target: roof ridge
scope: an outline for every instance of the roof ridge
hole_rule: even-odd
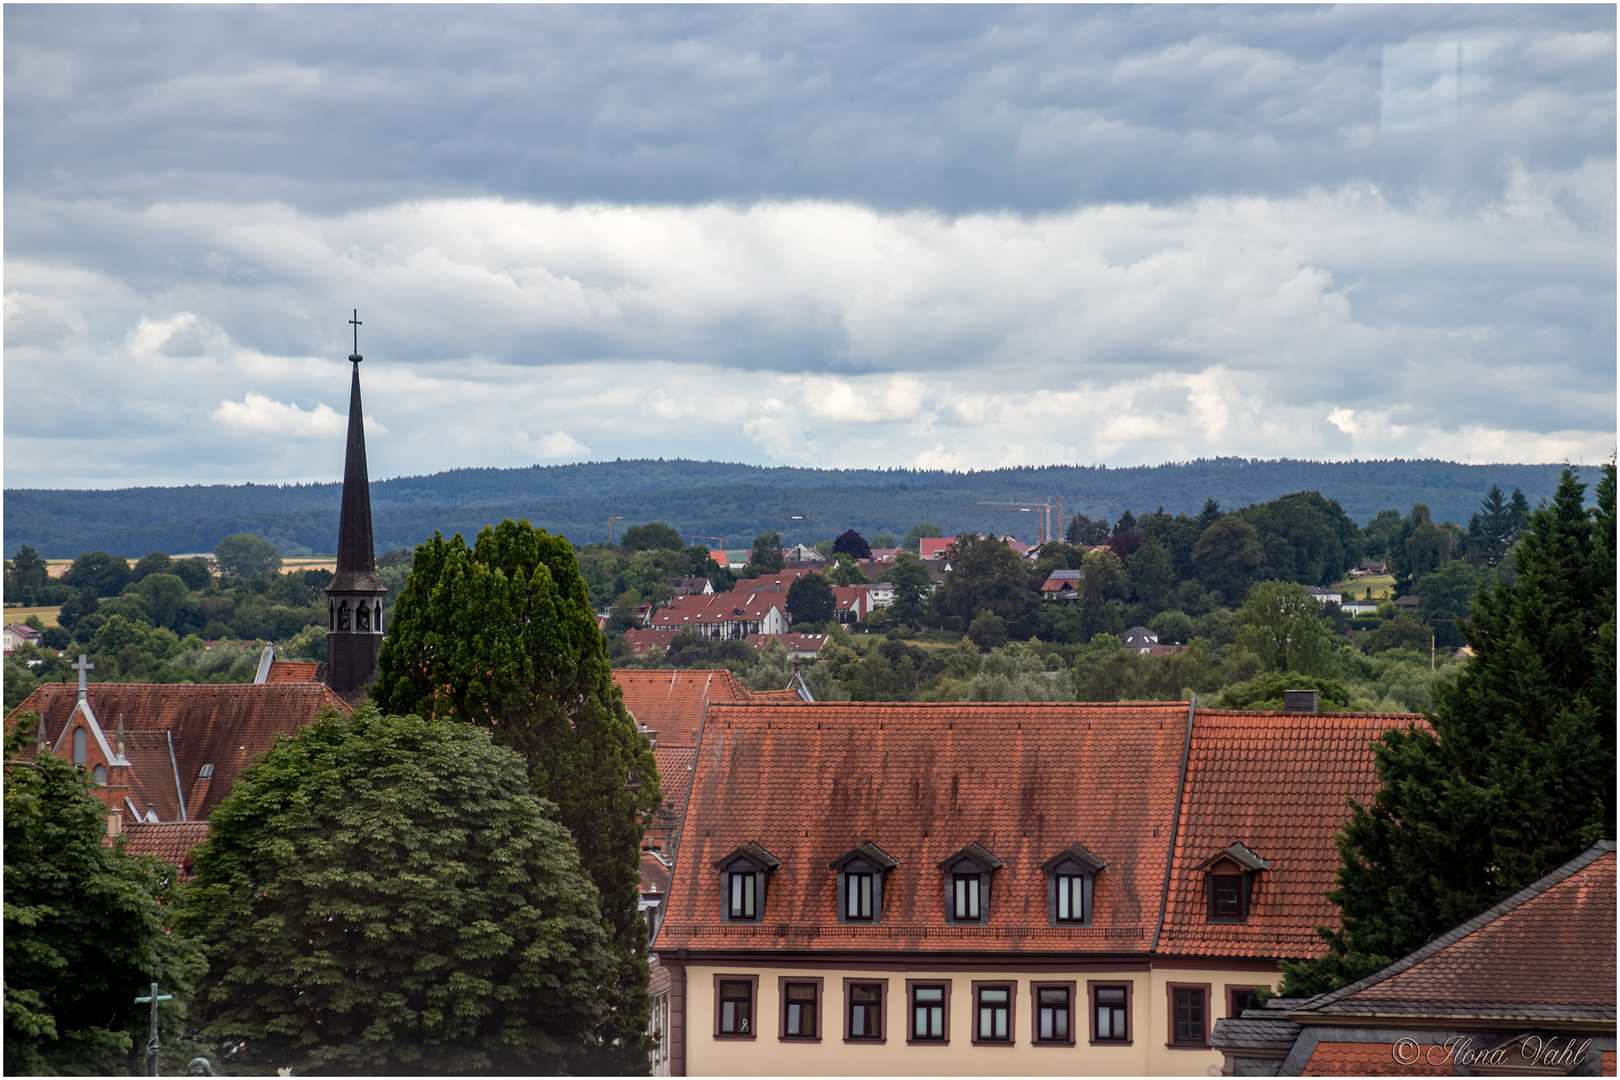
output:
[[[1585,869],[1604,855],[1616,852],[1616,841],[1598,840],[1556,868],[1483,911],[1386,966],[1360,980],[1310,999],[1300,1007],[1300,1011],[1318,1011],[1362,990],[1394,977],[1469,936]]]

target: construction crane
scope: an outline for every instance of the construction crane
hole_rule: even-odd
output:
[[[1040,513],[1039,530],[1040,543],[1045,544],[1050,538],[1051,512],[1053,508],[1051,502],[980,502],[977,506],[1024,513]]]
[[[693,541],[701,539],[714,541],[720,549],[724,550],[724,541],[723,537],[717,536],[706,536],[685,534],[681,534],[682,538]]]
[[[1084,500],[1094,500],[1098,498],[1094,496],[1072,495],[1066,496],[1057,494],[1054,487],[1053,496],[1057,504],[1057,530],[1053,538],[1061,540],[1066,538],[1067,532],[1067,524],[1069,516],[1064,514],[1062,502],[1066,499],[1076,502]]]
[[[613,521],[622,520],[623,515],[617,516],[609,516],[608,521],[608,526],[609,538],[608,543],[610,547],[613,545]]]

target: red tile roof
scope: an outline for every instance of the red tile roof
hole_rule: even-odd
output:
[[[802,704],[803,700],[798,691],[791,688],[776,690],[764,691],[756,690],[750,691],[750,702],[756,704]]]
[[[741,620],[757,621],[765,619],[773,608],[785,612],[785,595],[766,591],[750,592],[734,591],[709,595],[689,595],[675,598],[668,606],[659,610],[653,617],[652,628],[678,630],[688,626],[729,622]]]
[[[659,747],[696,745],[698,731],[706,702],[735,702],[748,700],[749,692],[732,672],[726,670],[680,669],[652,671],[613,670],[613,679],[622,691],[626,707],[637,721],[657,733]]]
[[[1414,1064],[1402,1065],[1395,1058],[1395,1044],[1390,1042],[1319,1042],[1300,1075],[1308,1076],[1373,1076],[1377,1075],[1430,1076],[1452,1076],[1453,1066],[1446,1047],[1440,1044],[1420,1043],[1413,1052],[1409,1045],[1402,1047],[1403,1054],[1417,1053]]]
[[[664,652],[680,633],[679,629],[655,629],[636,628],[625,631],[625,639],[631,645],[633,653],[640,654],[650,650]]]
[[[657,940],[660,948],[858,949],[887,951],[1146,952],[1157,918],[1188,713],[1186,703],[1020,704],[814,703],[790,709],[753,704],[711,707],[679,846],[669,909]],[[868,841],[899,862],[886,883],[882,922],[875,927],[837,924],[831,861]],[[1096,883],[1096,921],[1085,928],[1047,928],[1046,877],[1040,864],[1077,842],[1107,862]],[[989,922],[981,927],[947,925],[939,861],[972,843],[979,843],[1005,864],[992,878]],[[711,863],[748,843],[757,843],[782,863],[770,880],[763,923],[721,925],[720,876]]]
[[[1158,951],[1169,954],[1312,958],[1326,949],[1314,926],[1337,926],[1337,910],[1322,893],[1335,886],[1339,858],[1333,838],[1348,816],[1347,798],[1369,802],[1378,785],[1369,744],[1388,728],[1425,722],[1421,717],[1395,714],[1276,713],[1198,710],[1188,754],[1187,775],[1177,830],[1175,861]],[[1240,842],[1271,865],[1256,876],[1249,918],[1241,925],[1208,923],[1205,873],[1195,868],[1233,842]]]
[[[658,814],[670,818],[672,826],[677,823],[685,809],[692,776],[692,766],[696,751],[692,746],[668,746],[661,744],[653,749],[664,802]]]
[[[774,639],[781,643],[789,653],[817,653],[825,644],[827,639],[826,634],[790,632],[783,634],[749,634],[745,640],[753,648],[763,650],[767,643]]]
[[[646,894],[666,895],[668,891],[669,875],[669,868],[659,856],[644,850],[640,857],[640,893]]]
[[[1405,969],[1338,1000],[1342,1003],[1409,1002],[1518,1003],[1607,1007],[1612,1018],[1616,1002],[1616,856],[1612,850],[1538,894]]]
[[[792,568],[773,574],[762,574],[755,578],[746,578],[737,580],[733,587],[734,591],[752,591],[760,589],[780,587],[784,591],[801,578],[809,574],[823,573],[828,567],[819,566]]]
[[[189,856],[192,849],[206,840],[208,828],[207,821],[182,823],[165,821],[157,824],[144,823],[126,824],[122,836],[125,851],[138,854],[143,853],[152,854],[162,861],[180,867],[184,878],[189,878],[191,869]],[[109,837],[107,842],[117,842],[118,838]]]
[[[318,682],[317,672],[320,666],[319,662],[302,662],[277,660],[272,662],[266,677],[266,684],[288,682]]]
[[[955,538],[923,538],[919,540],[919,558],[926,560],[947,558],[949,554],[949,549],[954,546]]]
[[[213,777],[198,808],[188,808],[191,818],[202,820],[228,794],[240,770],[263,755],[278,736],[295,732],[329,706],[347,716],[352,708],[321,683],[183,685],[92,683],[87,698],[110,743],[115,737],[119,716],[123,716],[130,750],[132,796],[143,815],[148,808],[139,799],[179,801],[173,791],[175,764],[189,803],[202,766],[213,765]],[[14,710],[36,712],[54,741],[77,705],[77,686],[63,683],[41,686]],[[168,736],[173,736],[174,763],[168,757]],[[158,809],[165,822],[179,816],[176,809],[168,814]]]

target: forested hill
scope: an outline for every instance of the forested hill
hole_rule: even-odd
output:
[[[663,521],[690,535],[723,538],[727,547],[745,546],[760,530],[777,529],[787,543],[824,539],[847,529],[896,535],[921,522],[938,524],[947,535],[962,531],[1009,533],[1034,540],[1038,528],[1034,514],[986,511],[978,502],[1047,500],[1056,492],[1064,497],[1064,512],[1113,519],[1125,510],[1196,513],[1210,496],[1228,510],[1309,489],[1335,500],[1360,524],[1387,508],[1408,512],[1414,503],[1427,503],[1434,518],[1465,524],[1493,482],[1507,491],[1520,487],[1533,505],[1556,488],[1560,465],[1467,465],[1433,460],[1330,463],[1222,458],[1138,468],[1058,466],[965,472],[783,468],[678,460],[636,460],[511,469],[466,469],[372,482],[374,532],[378,550],[415,545],[434,531],[471,533],[504,517],[524,518],[580,543],[606,540],[608,514],[623,517],[615,529],[647,521]],[[271,539],[289,556],[335,550],[339,483],[304,485],[222,485],[87,491],[16,489],[6,491],[4,553],[9,558],[26,542],[50,558],[66,558],[97,549],[134,559],[151,551],[208,552],[225,536],[250,531]]]

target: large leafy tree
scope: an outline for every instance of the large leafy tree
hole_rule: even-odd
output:
[[[534,792],[559,806],[559,819],[572,833],[585,869],[599,891],[603,918],[619,970],[601,1031],[602,1044],[614,1052],[596,1067],[608,1072],[645,1069],[648,967],[645,924],[638,913],[639,849],[644,817],[662,802],[650,742],[637,731],[612,680],[607,642],[598,629],[572,547],[565,538],[508,519],[481,532],[470,549],[459,534],[447,541],[438,535],[416,548],[411,575],[395,606],[371,698],[387,711],[460,720],[491,730],[497,743],[516,749],[528,764]]]
[[[1302,586],[1291,582],[1267,581],[1255,586],[1235,616],[1239,643],[1259,656],[1266,671],[1322,676],[1331,659],[1330,633],[1322,617],[1321,606]]]
[[[788,589],[785,600],[788,613],[795,624],[824,623],[834,616],[836,608],[835,596],[825,574],[811,573],[798,578]]]
[[[330,712],[276,747],[245,773],[211,817],[209,841],[196,852],[193,898],[182,921],[205,941],[212,965],[199,1002],[211,1037],[244,1044],[245,1064],[313,1072],[396,1073],[594,1071],[590,1037],[602,1018],[616,973],[597,910],[596,893],[551,805],[529,793],[526,765],[518,754],[493,744],[489,733],[453,721],[387,716],[368,704],[347,719]]]
[[[1310,585],[1327,586],[1340,579],[1360,559],[1361,547],[1358,526],[1344,512],[1337,501],[1325,499],[1318,492],[1308,491],[1286,495],[1272,501],[1244,508],[1237,515],[1255,527],[1265,552],[1264,577]]]
[[[835,538],[833,548],[834,554],[846,554],[857,560],[871,559],[871,550],[869,542],[852,528]]]
[[[140,1061],[148,1012],[132,1000],[156,980],[179,1001],[204,967],[197,944],[183,934],[171,933],[176,868],[103,844],[105,807],[89,793],[83,770],[48,753],[27,761],[16,756],[39,720],[30,713],[11,718],[7,731],[4,796],[4,935],[5,1067],[8,1074],[119,1073]]]
[[[103,552],[82,553],[62,576],[62,583],[82,590],[86,589],[93,590],[95,595],[102,597],[116,596],[132,579],[133,573],[126,559]]]
[[[757,535],[753,542],[750,560],[751,567],[763,574],[772,574],[781,572],[785,565],[785,558],[781,536],[773,530]]]
[[[1000,539],[963,533],[956,538],[949,572],[939,595],[939,604],[942,609],[969,622],[979,611],[988,610],[1006,621],[1019,621],[1032,614],[1035,601],[1027,583],[1032,566]]]
[[[1567,469],[1550,504],[1531,513],[1528,532],[1514,551],[1519,578],[1480,592],[1465,632],[1475,654],[1452,685],[1437,684],[1433,731],[1416,726],[1388,731],[1373,747],[1382,788],[1367,806],[1351,803],[1352,815],[1340,838],[1339,887],[1328,895],[1343,911],[1340,930],[1324,933],[1331,950],[1316,962],[1286,966],[1285,994],[1317,993],[1371,972],[1543,875],[1599,838],[1615,836],[1615,502],[1615,466],[1603,470],[1594,511],[1584,507],[1584,485]]]
[[[889,613],[898,620],[913,624],[917,623],[924,610],[932,585],[930,573],[917,556],[908,551],[898,553],[892,566],[888,571],[887,576],[894,590],[894,597]]]
[[[253,577],[260,573],[278,571],[282,562],[279,550],[273,543],[253,533],[243,533],[229,536],[220,541],[214,552],[216,564],[222,573],[247,578]]]
[[[1258,579],[1264,560],[1264,552],[1258,535],[1251,525],[1233,514],[1221,518],[1204,530],[1192,549],[1191,560],[1198,580],[1206,589],[1220,594],[1228,605],[1235,605],[1240,602],[1250,586]]]

